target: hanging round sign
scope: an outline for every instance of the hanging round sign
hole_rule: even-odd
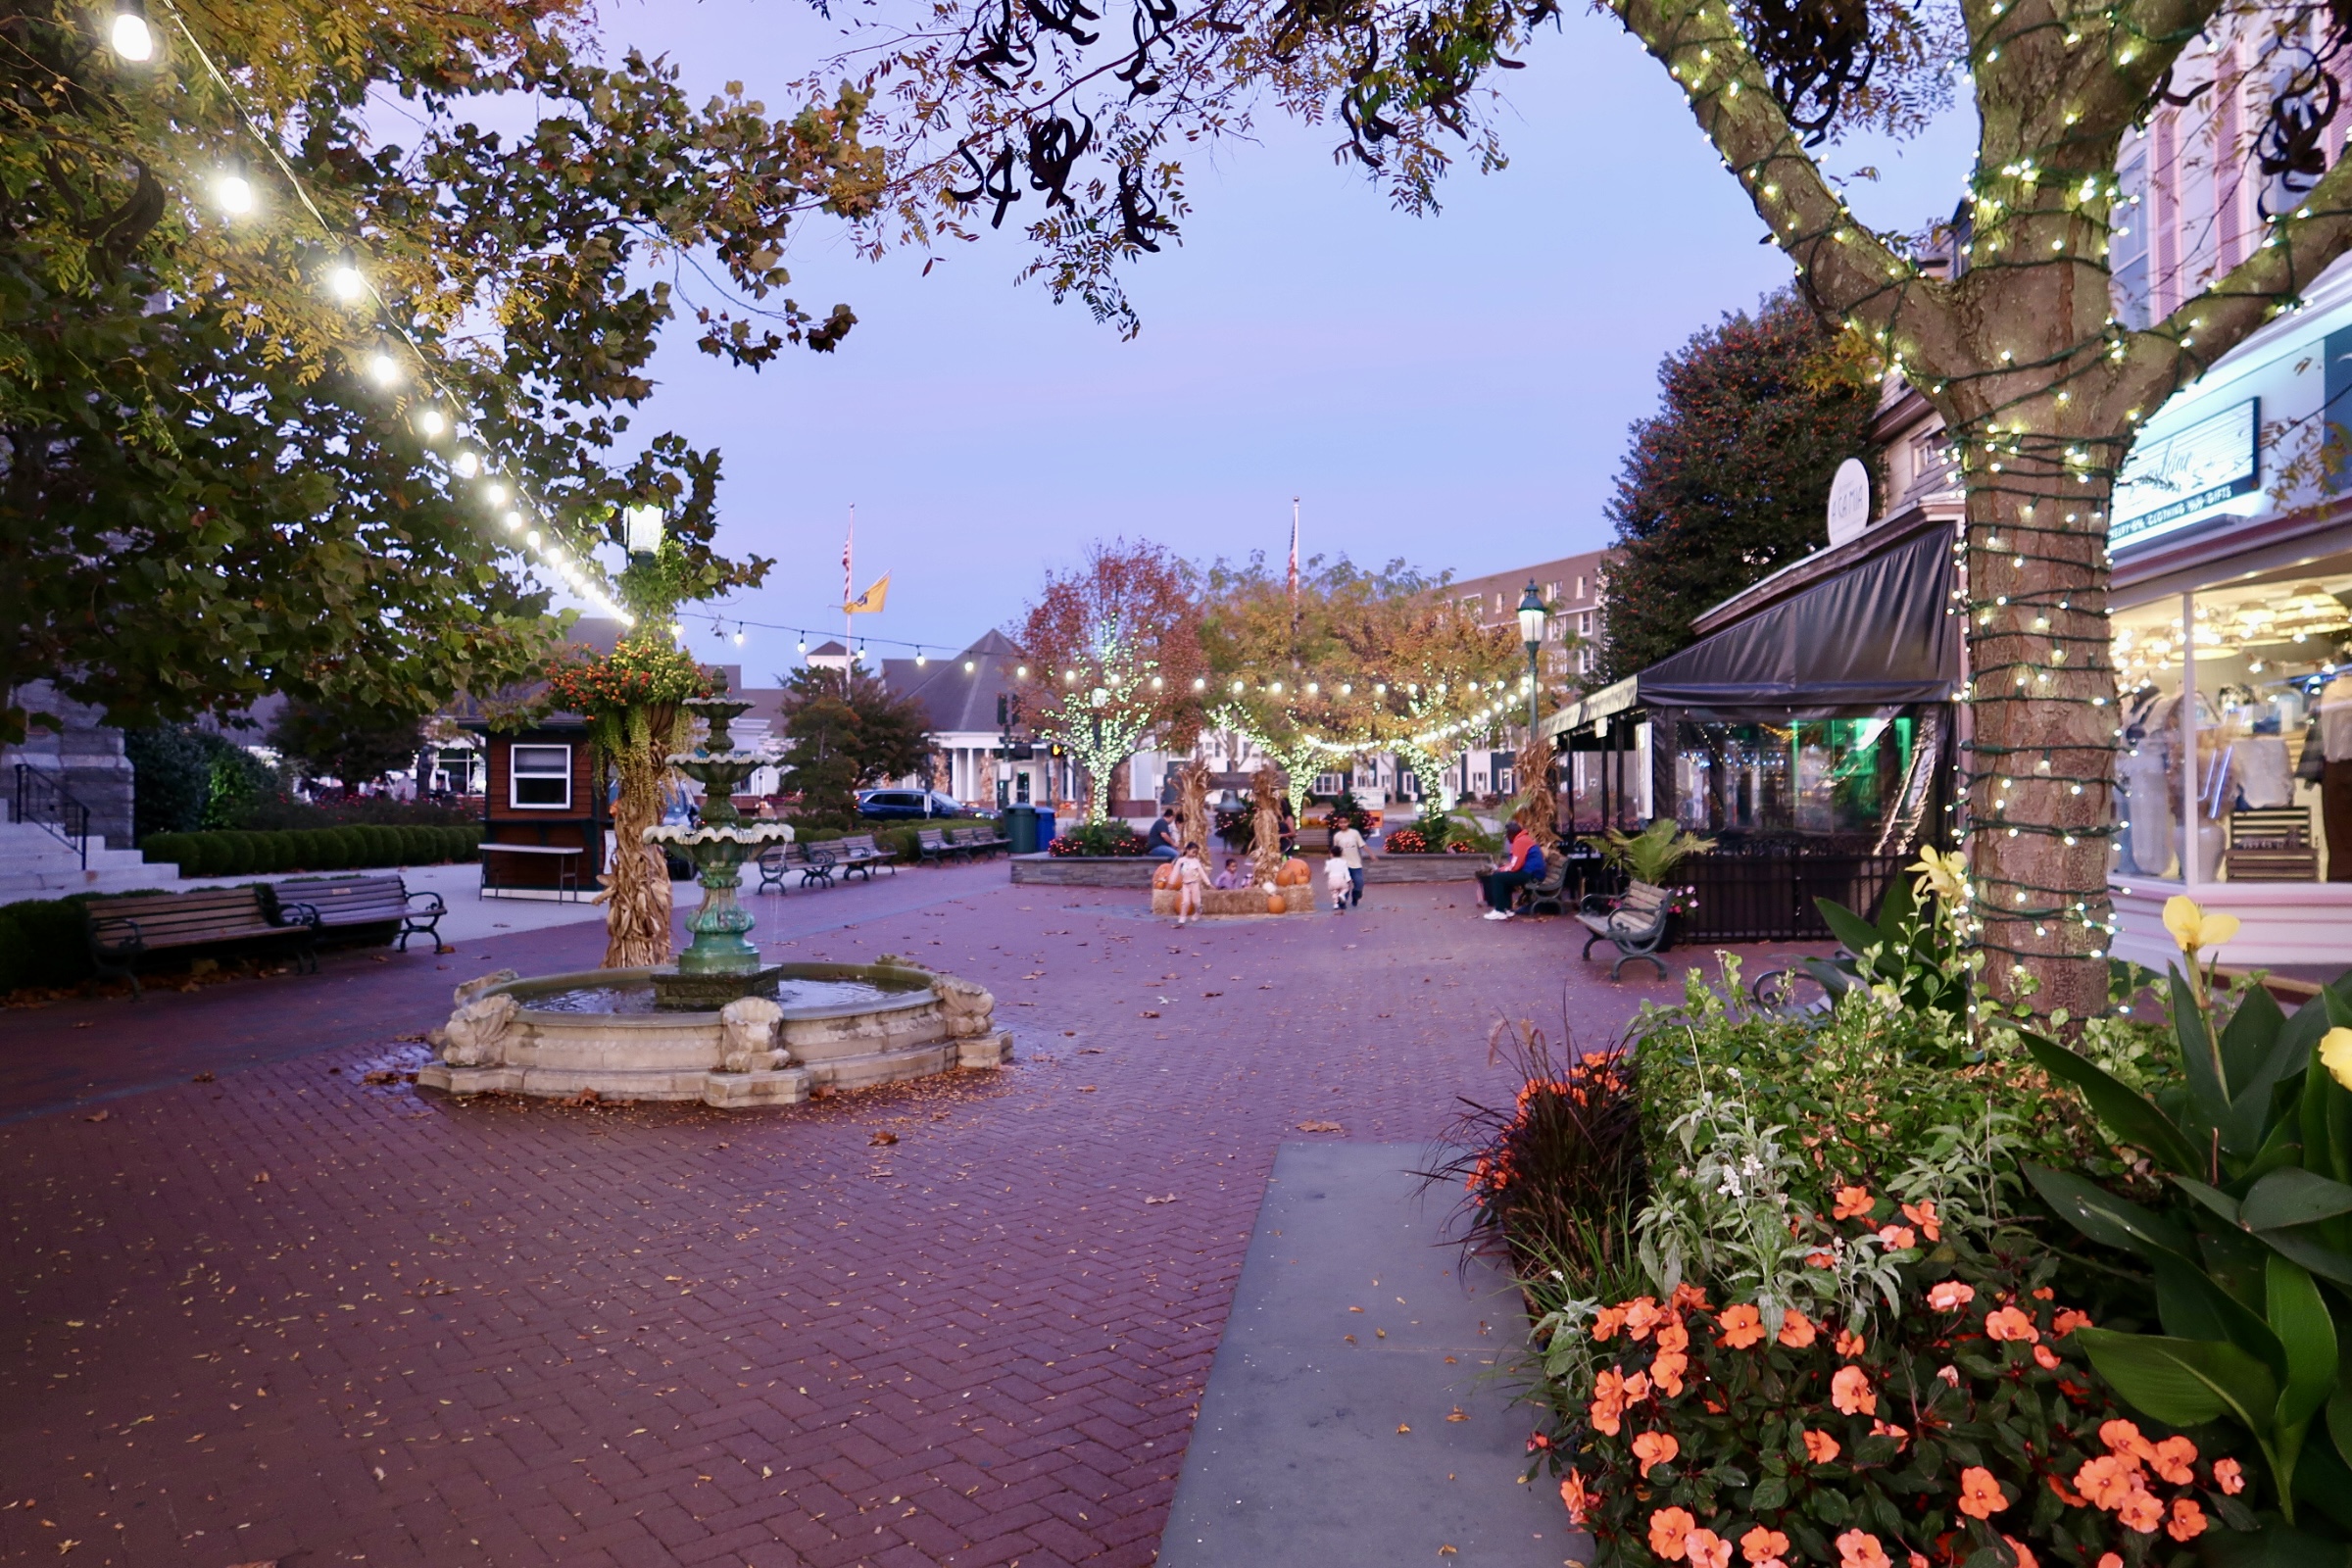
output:
[[[1871,513],[1870,481],[1868,467],[1859,460],[1849,458],[1840,464],[1834,476],[1827,507],[1827,524],[1830,544],[1835,547],[1857,537],[1869,527]]]

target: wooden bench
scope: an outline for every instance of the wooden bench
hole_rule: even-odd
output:
[[[1639,958],[1653,962],[1662,978],[1668,977],[1667,966],[1655,955],[1664,942],[1672,910],[1671,896],[1665,889],[1638,881],[1631,882],[1625,894],[1613,902],[1597,895],[1586,898],[1577,918],[1590,932],[1581,956],[1589,958],[1594,944],[1607,940],[1620,954],[1611,966],[1610,979],[1616,980],[1625,962]]]
[[[966,829],[951,830],[948,838],[952,844],[959,844],[967,853],[986,858],[1008,846],[1009,840],[993,827],[978,826]]]
[[[939,830],[918,830],[916,837],[918,855],[922,860],[929,862],[944,862],[958,858],[971,852],[969,845],[952,840],[949,834]]]
[[[1514,906],[1517,912],[1531,914],[1555,914],[1564,912],[1566,897],[1565,887],[1570,868],[1565,855],[1556,849],[1546,854],[1545,869],[1536,881],[1521,886],[1515,895]]]
[[[450,951],[438,939],[437,924],[447,911],[440,894],[428,891],[410,892],[399,875],[364,877],[292,879],[270,888],[281,917],[308,918],[319,930],[386,924],[398,924],[397,947],[404,952],[411,936],[422,934],[431,937],[435,953]]]
[[[820,848],[831,852],[835,862],[844,875],[862,874],[869,882],[873,871],[878,866],[889,868],[895,873],[896,852],[881,849],[871,834],[850,836],[827,843]]]
[[[760,879],[757,892],[786,894],[785,878],[799,873],[803,889],[819,884],[830,885],[832,866],[830,857],[812,856],[809,849],[796,842],[767,846],[754,860]]]
[[[298,947],[298,958],[310,973],[318,972],[314,947],[318,926],[316,914],[292,915],[280,908],[265,887],[248,886],[92,901],[85,907],[85,934],[94,968],[102,975],[119,975],[132,981],[134,1001],[143,993],[132,965],[146,954],[165,950],[216,946],[265,939],[292,940]]]

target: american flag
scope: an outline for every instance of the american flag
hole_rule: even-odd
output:
[[[854,599],[854,588],[852,559],[855,523],[855,505],[850,508],[849,529],[846,533],[842,562],[844,573],[844,585],[842,601],[845,606]]]

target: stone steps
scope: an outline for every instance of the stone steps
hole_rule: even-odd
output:
[[[145,862],[138,851],[112,849],[92,840],[86,870],[73,848],[35,823],[0,822],[0,903],[62,898],[74,893],[118,893],[173,886],[177,879],[176,864]]]

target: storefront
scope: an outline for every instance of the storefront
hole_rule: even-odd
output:
[[[2179,956],[2160,920],[2164,901],[2182,892],[2244,922],[2222,956],[2238,965],[2320,965],[2331,974],[2352,962],[2352,496],[2345,425],[2352,422],[2352,272],[2339,265],[2310,294],[2306,309],[2258,333],[2152,417],[2119,481],[2112,514],[2114,657],[2126,727],[2118,760],[2119,837],[2112,882],[2120,956],[2158,965]]]

